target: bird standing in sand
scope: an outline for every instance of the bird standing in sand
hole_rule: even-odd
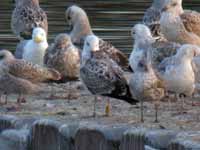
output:
[[[163,35],[161,34],[160,27],[160,23],[161,11],[164,6],[165,2],[165,0],[153,0],[153,2],[150,8],[147,9],[144,15],[143,19],[143,23],[149,27],[153,36],[154,37],[162,39],[160,40],[164,39]]]
[[[199,26],[200,22],[200,13],[193,11],[188,10],[184,11],[182,7],[182,0],[166,0],[165,5],[165,7],[163,8],[161,17],[160,22],[161,31],[167,40],[175,42],[182,44],[192,44],[200,46],[200,30]]]
[[[22,39],[31,39],[32,36],[32,32],[35,27],[40,27],[44,29],[47,35],[48,31],[48,25],[47,16],[45,12],[40,8],[39,4],[39,0],[15,0],[15,8],[12,14],[11,25],[12,30],[15,35],[21,40]]]
[[[88,17],[85,11],[81,8],[77,6],[73,5],[66,10],[66,13],[65,13],[68,24],[71,26],[72,30],[69,35],[70,35],[71,38],[73,43],[81,45],[85,39],[87,35],[94,35],[92,31]],[[117,49],[111,44],[101,39],[99,39],[99,44],[100,50],[101,50],[105,53],[111,58],[115,61],[124,69],[124,68],[128,68],[128,59],[126,55],[124,53]]]
[[[23,59],[25,60],[33,63],[36,64],[43,66],[44,64],[44,56],[48,47],[47,38],[47,36],[44,30],[43,29],[38,27],[33,30],[32,39],[28,41],[27,42],[24,47],[23,55]]]
[[[150,48],[142,51],[140,60],[138,60],[137,66],[136,66],[129,82],[130,89],[133,97],[134,98],[139,100],[141,104],[141,122],[144,122],[143,111],[143,105],[144,101],[153,101],[155,106],[155,121],[157,124],[158,120],[158,114],[159,102],[165,95],[164,90],[165,92],[164,84],[163,86],[162,80],[159,79],[155,73],[151,63],[151,48]]]
[[[106,55],[103,55],[99,46],[99,38],[93,35],[91,35],[86,38],[84,45],[84,49],[83,49],[81,61],[80,76],[83,82],[91,93],[95,95],[94,116],[96,112],[97,111],[95,111],[97,95],[101,95],[111,97],[117,98],[128,102],[129,103],[133,103],[137,102],[135,100],[131,98],[131,93],[130,95],[129,87],[125,78],[124,73],[121,68],[116,62],[111,59]],[[109,102],[109,97],[108,100],[108,106],[110,105]],[[109,115],[109,110],[108,113]]]
[[[71,39],[67,34],[59,34],[55,39],[54,43],[49,47],[45,55],[45,64],[50,68],[54,68],[60,72],[62,76],[62,80],[64,81],[68,79],[70,80],[73,79],[77,79],[79,78],[80,66],[80,53],[79,49],[72,44]]]
[[[143,56],[144,51],[146,51],[151,48],[151,65],[156,68],[162,61],[164,58],[172,56],[175,54],[177,49],[180,48],[181,45],[173,42],[163,41],[157,41],[152,35],[150,29],[145,25],[141,24],[137,24],[132,28],[131,32],[132,36],[134,39],[134,43],[133,50],[131,53],[129,60],[130,65],[133,70],[135,70],[138,66],[139,61],[140,61]]]
[[[16,59],[9,51],[5,50],[1,50],[0,53],[0,69],[3,75],[2,77],[1,75],[1,83],[4,83],[4,86],[1,84],[2,91],[6,93],[16,93],[20,94],[20,95],[29,93],[29,89],[30,87],[30,92],[34,91],[35,87],[38,87],[34,84],[41,82],[51,80],[59,80],[60,78],[60,73],[53,69],[50,69],[42,67],[38,65],[35,65],[31,63],[21,59]],[[5,79],[9,79],[7,78],[11,79],[7,83]],[[21,86],[22,87],[17,87],[17,85]],[[22,99],[22,95],[19,100]],[[9,89],[9,86],[11,88],[13,89]],[[8,91],[6,91],[7,89],[8,86]],[[8,84],[12,83],[11,84],[11,85]]]

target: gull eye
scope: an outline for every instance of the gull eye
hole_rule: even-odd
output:
[[[89,43],[87,41],[86,45],[89,46]]]
[[[172,6],[176,6],[177,5],[176,1],[175,3],[172,3]]]
[[[71,20],[71,17],[70,16],[66,17],[69,19],[67,20]]]
[[[0,57],[0,60],[4,58],[4,56],[2,54]]]

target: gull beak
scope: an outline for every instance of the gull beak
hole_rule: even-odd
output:
[[[37,43],[41,43],[43,40],[42,36],[38,35],[37,34],[34,38],[34,41]]]
[[[96,52],[100,50],[98,49],[92,49],[92,52]]]

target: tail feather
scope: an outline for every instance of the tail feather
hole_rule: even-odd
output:
[[[131,93],[130,90],[129,86],[127,84],[126,89],[127,87],[127,91],[125,95],[111,94],[103,95],[106,96],[118,99],[124,101],[125,101],[130,104],[133,105],[134,105],[139,102],[139,101],[133,98]]]
[[[50,75],[49,79],[52,80],[57,81],[61,79],[61,75],[57,70],[50,68],[48,70],[50,73]]]

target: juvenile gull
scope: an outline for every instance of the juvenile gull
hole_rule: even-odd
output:
[[[179,98],[179,95],[191,96],[193,94],[195,85],[195,76],[194,71],[192,65],[192,61],[195,56],[200,54],[200,48],[194,45],[185,44],[187,45],[184,45],[180,48],[178,49],[177,54],[171,57],[164,59],[160,65],[159,66],[159,75],[164,81],[166,88],[169,92],[175,92],[178,97],[176,98]]]
[[[6,70],[6,74],[9,74],[9,78],[11,78],[11,81],[16,79],[13,78],[21,79],[19,80],[23,82],[23,83],[19,83],[19,87],[21,84],[27,83],[27,87],[29,87],[30,87],[30,92],[32,91],[30,85],[31,86],[36,87],[32,84],[35,84],[41,82],[52,80],[56,80],[54,81],[60,80],[61,76],[59,72],[53,69],[50,69],[39,66],[41,65],[36,65],[21,59],[16,59],[9,51],[5,50],[1,50],[0,52],[0,56],[2,57],[0,64],[0,69]],[[18,93],[20,94],[20,98],[21,100],[25,98],[21,96],[24,93]],[[20,89],[18,90],[23,90],[23,88],[26,88],[26,86]],[[16,84],[18,84],[13,81],[13,85]],[[25,90],[24,92],[28,91],[25,89],[24,89]],[[9,86],[8,84],[7,86]],[[7,79],[7,76],[6,77]]]
[[[182,0],[166,0],[161,17],[160,21],[161,27],[161,31],[164,35],[167,40],[177,42],[183,44],[191,44],[200,45],[200,30],[199,26],[200,22],[200,14],[197,12],[188,10],[184,11],[182,7]]]
[[[16,36],[20,39],[31,39],[32,31],[35,27],[40,27],[44,29],[47,35],[48,31],[48,25],[47,16],[45,12],[40,8],[38,0],[15,0],[15,8],[12,14],[11,25],[12,30]]]
[[[129,87],[125,78],[124,73],[121,68],[116,62],[111,59],[106,55],[102,54],[100,50],[99,43],[99,38],[93,35],[91,35],[86,38],[84,45],[84,49],[83,49],[81,61],[80,76],[82,80],[90,92],[95,95],[95,105],[96,103],[97,95],[101,95],[106,96],[117,98],[128,102],[129,103],[133,103],[137,102],[135,100],[131,98],[131,93],[130,95]],[[95,110],[95,106],[94,105],[94,110]]]
[[[45,31],[42,28],[38,27],[33,30],[32,39],[28,41],[27,42],[24,47],[23,54],[23,59],[33,63],[36,64],[43,66],[44,64],[44,57],[46,50],[48,47],[47,39]]]
[[[171,56],[175,54],[177,49],[180,48],[180,45],[173,42],[163,41],[156,41],[154,37],[153,39],[150,29],[145,25],[141,24],[136,24],[132,29],[131,33],[135,41],[134,42],[133,50],[130,56],[129,61],[131,67],[133,71],[138,67],[138,63],[141,59],[143,56],[143,52],[147,50],[147,49],[151,49],[152,56],[151,57],[153,67],[157,67],[160,62],[165,58]]]
[[[72,30],[70,33],[70,37],[71,37],[73,43],[79,44],[83,44],[83,42],[88,35],[93,35],[93,34],[88,17],[85,11],[81,8],[77,6],[73,5],[66,10],[66,18],[69,25],[71,26]],[[99,48],[100,50],[105,52],[108,56],[118,63],[123,68],[128,68],[128,59],[124,53],[117,49],[111,44],[101,39],[99,39]]]
[[[162,82],[157,76],[155,73],[151,63],[151,49],[147,49],[142,53],[142,57],[139,61],[131,77],[129,84],[131,91],[132,94],[134,98],[140,100],[141,106],[141,122],[144,122],[143,113],[143,102],[146,101],[153,101],[155,105],[155,111],[156,109],[155,118],[155,122],[158,122],[158,118],[157,114],[159,105],[159,100],[163,98],[165,94],[164,93],[165,90]]]
[[[8,71],[11,69],[7,67],[8,60],[10,60],[14,59],[13,55],[8,51],[4,50],[1,50],[0,53],[0,88],[0,92],[1,96],[3,94],[9,95],[10,94],[18,94],[19,96],[17,100],[18,103],[21,103],[22,99],[23,101],[22,95],[27,94],[31,94],[39,91],[40,87],[30,81],[26,79],[24,79],[20,77],[16,76]],[[6,104],[7,102],[7,95],[6,97]]]
[[[161,11],[164,6],[165,2],[165,0],[153,0],[153,2],[150,8],[147,9],[144,15],[143,19],[143,23],[149,27],[154,38],[155,37],[163,38],[163,36],[160,31],[160,23]]]
[[[3,66],[8,72],[10,74],[16,77],[31,81],[31,82],[35,83],[40,82],[51,80],[59,80],[60,78],[60,73],[54,69],[51,69],[43,67],[39,65],[36,65],[32,63],[25,60],[13,58],[15,57],[9,51],[5,50],[1,50],[0,53],[3,57],[3,58],[1,61],[1,67]]]
[[[54,43],[49,47],[46,54],[45,55],[45,65],[46,63],[47,67],[54,68],[60,72],[62,76],[62,80],[71,79],[75,79],[79,78],[80,66],[80,54],[79,49],[74,46],[71,41],[71,38],[66,34],[59,34],[55,39]]]

